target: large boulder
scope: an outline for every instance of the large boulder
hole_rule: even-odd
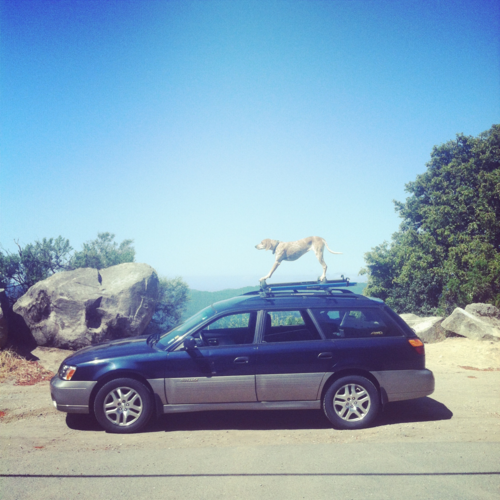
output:
[[[485,304],[473,304],[466,306],[465,310],[461,308],[456,308],[450,316],[442,323],[442,327],[449,332],[475,340],[485,340],[500,341],[500,312],[496,307]]]
[[[433,343],[443,341],[446,337],[446,332],[442,329],[441,324],[443,320],[443,317],[431,316],[433,317],[420,317],[414,314],[401,314],[400,316],[416,333],[424,343]]]
[[[479,316],[494,320],[495,324],[497,324],[500,328],[500,309],[490,304],[477,303],[473,303],[465,306],[465,311],[466,311],[476,316]]]
[[[399,315],[409,326],[413,326],[410,324],[415,321],[420,319],[421,318],[417,315],[410,313],[405,313]]]
[[[156,272],[147,264],[125,263],[98,271],[94,269],[86,268],[57,273],[33,286],[14,304],[14,311],[23,317],[39,345],[67,349],[77,349],[109,340],[141,335],[151,319],[158,299],[158,278]]]

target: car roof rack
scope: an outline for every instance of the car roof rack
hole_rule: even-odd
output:
[[[249,292],[243,295],[259,295],[262,297],[270,297],[279,294],[317,294],[342,296],[343,294],[354,295],[354,293],[349,290],[342,289],[358,284],[356,283],[351,283],[349,278],[346,278],[342,275],[341,279],[333,280],[278,283],[268,285],[265,280],[260,281],[260,290]]]

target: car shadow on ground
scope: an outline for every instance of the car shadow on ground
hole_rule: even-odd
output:
[[[292,411],[280,410],[252,411],[240,411],[217,411],[162,415],[150,428],[153,430],[170,432],[174,431],[214,430],[281,430],[304,429],[326,429],[332,426],[322,412],[315,410],[296,410]]]
[[[404,423],[448,420],[453,417],[453,413],[443,404],[429,397],[395,402],[387,404],[377,421],[375,426],[379,426]]]
[[[68,413],[66,416],[66,424],[70,429],[84,431],[100,431],[104,432],[104,430],[99,424],[93,415],[89,414],[74,414]]]
[[[296,430],[327,429],[331,428],[331,424],[321,410],[268,410],[264,411],[215,411],[184,413],[178,413],[163,415],[151,422],[143,432],[205,431],[228,430]],[[453,418],[453,413],[443,404],[429,397],[418,399],[389,403],[375,422],[372,427],[377,427],[404,423],[446,420]],[[68,414],[66,420],[67,426],[72,429],[86,431],[103,431],[93,415],[73,414]]]
[[[265,411],[221,411],[171,414],[162,416],[149,426],[150,431],[162,431],[225,430],[263,430],[330,429],[332,425],[321,410],[267,410]],[[447,420],[452,418],[453,414],[445,405],[429,397],[412,400],[396,402],[387,405],[372,427],[376,427],[402,423]]]

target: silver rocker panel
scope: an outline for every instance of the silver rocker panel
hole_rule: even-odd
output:
[[[163,413],[176,413],[220,410],[297,410],[302,409],[306,410],[313,409],[321,409],[321,400],[314,401],[286,401],[235,403],[215,403],[193,404],[171,404],[163,406]]]

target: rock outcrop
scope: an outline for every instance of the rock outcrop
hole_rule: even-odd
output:
[[[444,317],[420,317],[414,314],[401,314],[400,316],[416,333],[424,343],[433,343],[443,341],[446,337],[446,333],[441,326]]]
[[[125,263],[98,271],[94,269],[87,268],[57,273],[33,286],[14,304],[14,311],[23,317],[30,329],[38,345],[56,347],[66,349],[77,349],[108,340],[141,335],[152,317],[158,297],[158,278],[156,272],[147,264]]]
[[[446,330],[455,334],[475,340],[485,340],[500,341],[500,310],[492,305],[484,304],[470,304],[464,309],[460,308],[456,308],[450,316],[442,323],[442,327]]]
[[[8,330],[7,319],[4,313],[1,304],[0,307],[0,348],[2,348],[7,344],[8,336]],[[4,289],[0,289],[0,293],[4,293]]]
[[[490,304],[477,303],[473,303],[465,306],[465,311],[466,311],[476,316],[480,316],[491,319],[499,320],[498,324],[500,327],[500,309]]]

